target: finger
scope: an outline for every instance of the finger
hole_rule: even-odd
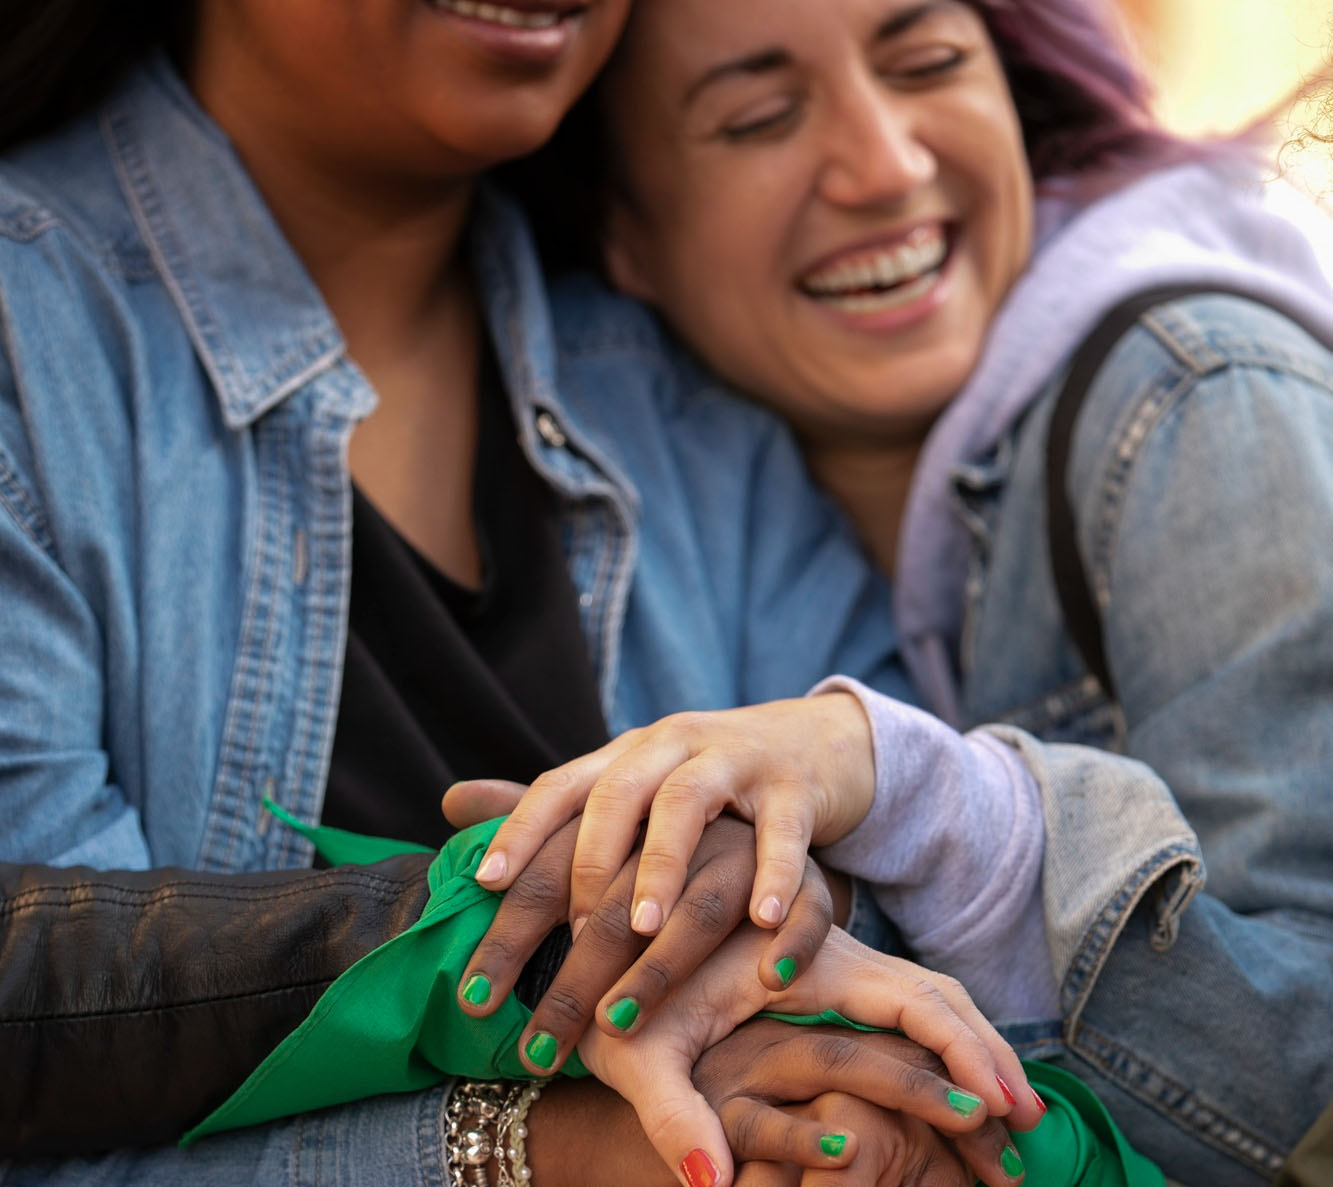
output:
[[[786,919],[767,948],[761,961],[759,972],[760,979],[767,988],[776,991],[784,989],[812,965],[833,924],[834,908],[829,886],[814,860],[806,856],[803,861],[804,875]]]
[[[719,1113],[721,1121],[735,1158],[740,1162],[755,1161],[795,1164],[804,1167],[830,1169],[846,1167],[856,1158],[860,1148],[859,1137],[850,1129],[812,1118],[796,1116],[750,1097],[736,1097],[726,1102]]]
[[[629,744],[623,735],[599,749],[540,775],[527,790],[496,833],[477,871],[477,880],[491,889],[505,890],[551,836],[579,813],[599,772]]]
[[[706,863],[687,885],[669,921],[603,999],[597,1014],[599,1028],[609,1035],[626,1034],[645,1019],[714,952],[745,917],[752,866],[733,863]]]
[[[734,1187],[800,1187],[802,1169],[790,1164],[783,1165],[771,1163],[752,1162],[741,1165],[738,1169]]]
[[[756,807],[757,870],[749,917],[760,927],[775,928],[783,922],[806,875],[806,864],[815,815],[815,806],[804,784],[789,788],[765,787]]]
[[[456,782],[446,792],[442,801],[442,810],[446,818],[455,828],[462,829],[505,815],[513,810],[527,789],[526,785],[503,780],[481,779]]]
[[[621,871],[638,838],[639,827],[661,785],[682,761],[684,752],[669,744],[648,740],[627,751],[602,771],[587,796],[571,879],[571,917],[577,919],[589,914]],[[655,934],[662,922],[660,911],[655,915],[640,917],[636,929],[642,934]]]
[[[932,972],[931,976],[945,998],[959,1016],[982,1041],[995,1065],[994,1087],[984,1082],[968,1086],[981,1093],[986,1100],[991,1116],[1005,1117],[1008,1128],[1026,1131],[1039,1124],[1047,1109],[1030,1084],[1020,1058],[971,999],[964,986],[954,979]],[[952,1074],[960,1078],[969,1074],[962,1067],[956,1069],[945,1060]]]
[[[986,1106],[981,1097],[965,1092],[927,1066],[899,1056],[903,1040],[828,1027],[802,1028],[787,1041],[775,1043],[755,1057],[753,1082],[765,1084],[764,1096],[788,1100],[809,1099],[823,1092],[838,1091],[920,1118],[941,1131],[952,1134],[971,1131],[987,1120]]]
[[[630,929],[627,906],[633,871],[631,867],[587,919],[566,958],[536,1008],[520,1040],[520,1053],[524,1063],[539,1075],[550,1075],[560,1068],[593,1019],[601,999],[617,976],[630,967],[648,942]],[[619,1033],[633,1023],[637,1008],[631,1003],[613,1011],[613,1017],[625,1023],[627,1009],[631,1014],[625,1026],[612,1032]]]
[[[634,895],[633,919],[640,934],[655,934],[672,913],[686,880],[688,865],[707,823],[728,803],[730,772],[725,761],[707,752],[677,765],[664,779],[652,803],[645,833]]]
[[[951,1143],[929,1126],[915,1118],[897,1113],[888,1113],[863,1100],[840,1093],[825,1093],[801,1110],[820,1121],[832,1118],[868,1134],[859,1156],[843,1174],[816,1167],[803,1174],[801,1187],[972,1187],[973,1181]]]
[[[487,1016],[510,993],[528,960],[552,929],[564,920],[567,908],[569,863],[576,835],[576,824],[570,824],[555,835],[505,894],[487,932],[476,947],[460,979],[458,997],[461,1009],[474,1016]]]
[[[734,1167],[732,1156],[721,1122],[691,1082],[688,1056],[680,1052],[670,1063],[655,1059],[652,1069],[645,1068],[628,1083],[612,1085],[634,1105],[645,1134],[655,1149],[685,1187],[723,1187],[732,1182]]]
[[[1026,1174],[1022,1159],[1004,1125],[994,1118],[971,1133],[957,1136],[953,1141],[958,1154],[974,1176],[990,1187],[1011,1187],[1023,1181]]]
[[[1005,1051],[1007,1047],[957,981],[908,961],[873,952],[839,930],[831,934],[811,974],[779,995],[780,1009],[816,1010],[831,1007],[865,1025],[900,1031],[939,1056],[960,1089],[984,1101],[991,1115],[1006,1115],[1014,1109],[1002,1088],[994,1050]],[[1010,1074],[1017,1077],[1023,1074],[1015,1056]]]

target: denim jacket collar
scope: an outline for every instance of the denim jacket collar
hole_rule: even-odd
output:
[[[218,396],[226,425],[232,429],[247,427],[320,372],[333,366],[346,352],[343,338],[320,294],[279,229],[223,133],[200,108],[165,58],[160,56],[128,82],[102,110],[103,130],[135,219]],[[247,244],[243,261],[236,258],[237,243]]]

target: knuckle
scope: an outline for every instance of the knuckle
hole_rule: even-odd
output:
[[[674,985],[674,971],[670,966],[660,959],[649,954],[640,959],[630,972],[640,990],[637,995],[641,1003],[660,1000],[670,992]]]
[[[714,793],[712,781],[702,772],[695,770],[681,770],[677,769],[663,782],[657,797],[663,810],[671,814],[690,809],[695,803],[712,804]]]
[[[554,1032],[578,1026],[590,1018],[592,1010],[577,991],[570,987],[556,983],[549,988],[539,1004],[538,1011],[542,1025],[538,1028]]]
[[[942,973],[933,975],[934,984],[938,993],[942,999],[955,1000],[961,998],[968,999],[969,995],[961,982],[953,977]]]
[[[572,883],[600,885],[607,883],[618,870],[594,854],[585,854],[575,858],[570,867],[571,879]]]
[[[524,913],[550,912],[557,904],[562,904],[567,896],[567,886],[563,878],[553,873],[541,864],[532,864],[525,869],[505,895],[505,904],[514,903],[514,908]]]
[[[832,1075],[846,1071],[855,1065],[861,1054],[860,1048],[856,1041],[848,1037],[837,1035],[826,1035],[819,1038],[810,1054],[817,1069],[825,1075]]]
[[[678,907],[696,930],[711,935],[730,931],[735,925],[738,915],[736,908],[725,896],[714,890],[706,888],[690,888]]]
[[[612,906],[599,906],[587,919],[581,939],[586,936],[599,951],[616,952],[641,946],[646,941],[631,929],[629,916],[622,903]]]
[[[573,772],[564,767],[557,767],[542,773],[534,780],[530,786],[528,794],[540,797],[550,794],[561,794],[573,788],[576,781]]]
[[[477,966],[491,971],[518,966],[525,960],[527,955],[518,939],[505,931],[492,931],[483,940],[474,956],[474,962]]]
[[[921,1099],[937,1095],[941,1085],[938,1077],[926,1069],[910,1064],[901,1064],[898,1075],[898,1084],[900,1092],[905,1099]]]
[[[729,1143],[737,1154],[743,1157],[759,1150],[764,1134],[759,1112],[750,1102],[738,1099],[732,1099],[725,1103],[719,1111],[719,1116]]]
[[[644,785],[643,777],[635,771],[617,767],[604,772],[596,781],[589,798],[606,799],[616,801],[637,797]]]

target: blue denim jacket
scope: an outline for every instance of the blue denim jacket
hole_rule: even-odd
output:
[[[1273,310],[1238,298],[1202,295],[1162,307],[1130,332],[1103,366],[1078,422],[1070,475],[1082,551],[1100,607],[1120,705],[1109,705],[1064,631],[1050,573],[1045,526],[1045,444],[1054,383],[987,459],[955,472],[955,494],[974,541],[962,642],[961,713],[966,722],[1009,721],[1037,771],[1068,742],[1092,743],[1143,760],[1169,787],[1197,834],[1207,868],[1207,887],[1184,911],[1161,908],[1198,888],[1190,869],[1158,886],[1156,911],[1129,914],[1143,881],[1114,871],[1114,853],[1140,824],[1121,780],[1101,778],[1047,800],[1044,898],[1055,963],[1063,972],[1064,1047],[1047,1052],[1094,1086],[1137,1145],[1181,1181],[1202,1185],[1267,1183],[1285,1155],[1333,1097],[1333,551],[1333,353]]]
[[[98,112],[0,162],[0,807],[0,860],[131,868],[170,864],[227,872],[309,864],[308,843],[260,810],[266,794],[306,820],[318,819],[336,719],[350,580],[349,433],[376,403],[328,311],[223,138],[163,64],[139,72]],[[471,244],[479,288],[526,455],[560,497],[568,558],[610,728],[615,732],[671,712],[801,694],[829,671],[847,671],[905,697],[882,583],[869,573],[840,518],[808,487],[797,451],[777,423],[730,397],[688,359],[671,352],[651,316],[592,287],[569,287],[552,311],[522,221],[501,199],[481,196]],[[215,1139],[191,1151],[122,1152],[97,1162],[0,1167],[0,1180],[121,1183],[442,1183],[440,1092],[374,1101]]]

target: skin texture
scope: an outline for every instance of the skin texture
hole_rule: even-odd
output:
[[[817,478],[834,492],[873,490],[875,514],[852,512],[876,558],[890,569],[900,508],[923,434],[974,369],[991,319],[1031,254],[1032,186],[1019,125],[1001,66],[979,16],[961,0],[778,0],[760,5],[694,0],[644,0],[637,5],[604,91],[604,107],[618,151],[621,187],[608,228],[608,264],[617,285],[655,305],[715,369],[792,420]],[[813,270],[867,247],[893,247],[909,235],[944,232],[949,252],[943,281],[927,298],[887,319],[842,315],[807,291]],[[720,66],[748,63],[717,76]]]
[[[647,817],[631,911],[634,930],[652,936],[671,913],[683,887],[689,858],[707,822],[725,810],[756,825],[759,853],[748,913],[758,926],[779,927],[803,882],[808,848],[840,840],[863,820],[875,793],[875,771],[869,725],[857,699],[844,692],[761,707],[673,715],[649,726],[624,733],[603,748],[541,775],[521,798],[495,836],[478,871],[478,881],[497,891],[506,889],[551,834],[582,813],[570,887],[570,918],[577,920],[591,914],[637,844],[640,824]],[[444,810],[470,793],[465,783],[445,794]]]

